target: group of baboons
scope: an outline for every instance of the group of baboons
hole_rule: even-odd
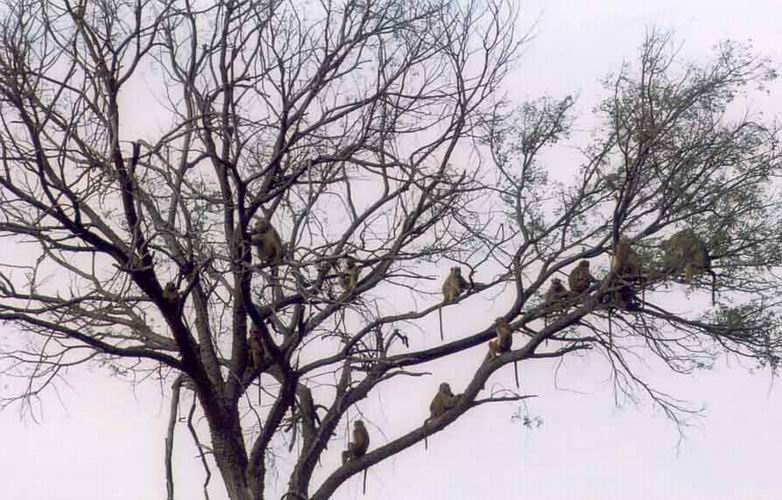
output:
[[[609,306],[629,310],[637,310],[640,306],[636,295],[638,287],[643,287],[644,282],[653,278],[666,277],[675,279],[683,277],[686,283],[691,283],[693,278],[697,275],[708,273],[714,278],[709,251],[702,239],[691,229],[682,229],[659,244],[664,253],[662,264],[658,270],[650,269],[643,265],[640,255],[634,250],[630,241],[626,239],[620,239],[614,249],[610,265],[611,281],[608,286],[605,301]],[[552,278],[550,285],[544,296],[544,307],[553,312],[562,312],[567,302],[575,299],[593,290],[600,281],[593,277],[590,271],[590,260],[581,260],[572,270],[568,276],[569,290],[560,278]],[[511,328],[506,318],[500,317],[495,320],[496,338],[489,342],[489,357],[492,358],[511,349],[512,341]],[[451,303],[470,286],[462,276],[460,267],[452,267],[442,285],[443,303]],[[715,293],[713,284],[712,289],[712,302]]]
[[[604,303],[611,307],[633,311],[640,307],[636,294],[647,279],[659,277],[682,278],[689,284],[696,275],[710,273],[714,279],[709,252],[703,240],[691,229],[683,229],[659,244],[664,253],[661,269],[645,269],[640,256],[627,239],[620,239],[615,246],[610,264],[609,282]],[[551,313],[562,313],[568,303],[596,289],[601,282],[591,275],[589,260],[581,260],[568,275],[568,289],[560,278],[553,278],[544,296],[544,307]],[[255,224],[250,234],[250,240],[261,262],[272,264],[283,260],[285,249],[278,233],[266,218],[261,218]],[[507,319],[500,316],[494,322],[496,337],[488,343],[488,361],[512,349],[512,329]],[[342,456],[343,465],[362,456],[368,451],[369,435],[363,421],[355,420],[352,438]],[[453,394],[448,383],[441,383],[430,405],[430,414],[424,424],[429,423],[443,415],[457,404],[460,396]],[[452,267],[442,285],[443,304],[452,303],[471,287],[462,275],[460,266]],[[355,259],[349,256],[345,258],[344,269],[338,273],[338,282],[346,294],[358,287],[359,268]],[[254,367],[260,365],[264,352],[256,332],[251,332],[248,343]],[[440,308],[440,330],[442,339],[442,312]],[[714,300],[714,287],[712,287],[712,300]]]
[[[610,264],[609,282],[604,301],[608,306],[632,311],[640,308],[636,294],[645,282],[654,278],[667,277],[673,279],[684,278],[685,283],[691,283],[694,276],[706,273],[711,274],[713,281],[715,276],[711,266],[711,258],[707,247],[701,238],[691,229],[682,229],[659,244],[664,253],[662,263],[658,270],[647,268],[629,240],[620,239],[614,249]],[[596,289],[601,282],[591,275],[589,260],[581,260],[568,275],[569,290],[560,278],[552,278],[550,285],[544,296],[544,306],[548,313],[563,313],[568,303]],[[512,329],[506,317],[499,317],[494,322],[496,337],[488,343],[487,360],[491,360],[512,348]],[[440,417],[459,401],[460,395],[454,395],[448,383],[442,383],[430,406],[430,416],[427,422]],[[469,285],[462,276],[460,267],[452,267],[442,285],[443,303],[450,303],[468,289]],[[714,281],[712,286],[712,301],[714,301]]]

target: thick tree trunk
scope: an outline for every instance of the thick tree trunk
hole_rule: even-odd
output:
[[[238,449],[233,439],[229,436],[213,433],[212,439],[213,443],[214,457],[230,499],[233,500],[260,500],[260,497],[256,497],[249,485],[245,474],[247,461],[241,449]]]
[[[248,466],[248,457],[242,434],[237,408],[229,403],[221,402],[221,405],[211,405],[206,413],[212,443],[214,458],[229,496],[230,500],[261,500],[263,489],[259,488],[254,492],[250,486],[246,473]]]
[[[226,489],[231,500],[260,500],[255,497],[250,488],[238,482],[226,478],[225,472],[221,469],[221,471]]]

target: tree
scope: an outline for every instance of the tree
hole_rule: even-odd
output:
[[[275,452],[292,456],[286,498],[328,499],[347,479],[425,439],[480,405],[523,400],[531,395],[510,389],[483,391],[494,372],[526,360],[602,354],[612,366],[617,391],[646,395],[678,423],[695,410],[657,389],[634,369],[637,358],[655,356],[675,371],[689,373],[727,351],[777,369],[780,337],[775,318],[780,285],[773,273],[780,260],[780,207],[771,195],[779,172],[778,131],[760,118],[728,112],[742,91],[775,78],[767,63],[736,43],[723,43],[708,65],[681,62],[667,33],[650,32],[638,60],[605,81],[609,96],[595,112],[603,119],[572,178],[553,181],[543,155],[571,131],[573,99],[543,98],[514,108],[501,99],[502,84],[525,37],[516,34],[513,1],[386,0],[328,3],[228,1],[213,3],[116,1],[87,3],[19,1],[6,8],[0,48],[0,142],[4,167],[0,174],[0,230],[22,249],[0,269],[0,318],[12,323],[24,346],[3,351],[6,372],[27,376],[30,385],[13,401],[30,402],[71,365],[98,361],[118,372],[170,381],[173,388],[168,444],[172,443],[182,388],[195,394],[206,429],[190,428],[208,464],[215,463],[231,499],[264,499]],[[342,452],[333,435],[349,426],[368,394],[416,382],[435,362],[468,351],[475,354],[474,376],[441,415],[399,435],[372,434],[368,452],[314,478],[320,458]],[[515,331],[512,351],[488,357],[486,343],[495,336],[494,318],[467,332],[448,328],[443,342],[430,330],[436,316],[501,292],[511,300],[501,314]],[[706,246],[712,272],[679,273],[659,244],[686,227]],[[592,261],[596,281],[586,293],[544,298],[550,282],[584,259]],[[715,287],[717,300],[702,313],[664,305],[664,290],[673,288],[698,297]],[[634,276],[605,265],[622,238],[631,243],[644,265]],[[462,267],[468,286],[455,300],[444,304],[439,287],[448,267]],[[261,247],[275,231],[282,240],[280,256]],[[174,492],[169,445],[167,454],[169,499]],[[134,124],[139,102],[152,120]],[[433,393],[443,380],[428,378]]]

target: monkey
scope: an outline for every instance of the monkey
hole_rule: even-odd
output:
[[[426,420],[427,423],[440,417],[448,410],[454,407],[458,400],[458,396],[453,395],[449,383],[441,383],[437,393],[430,404],[430,417]]]
[[[608,313],[609,335],[611,335],[612,326],[612,308],[617,307],[627,311],[638,311],[641,307],[637,297],[633,283],[643,281],[641,259],[638,253],[632,248],[631,244],[627,239],[621,238],[616,244],[610,264],[611,271],[616,275],[610,285],[610,290],[604,299],[609,305]]]
[[[453,302],[457,297],[469,287],[468,282],[461,276],[461,268],[457,266],[451,268],[448,276],[443,283],[442,287],[442,291],[444,298],[444,302],[447,303]]]
[[[254,325],[250,330],[248,340],[249,353],[252,364],[252,370],[258,370],[262,365],[267,352],[262,343],[260,332]],[[260,383],[259,382],[258,391],[258,404],[261,405],[261,400],[262,392]]]
[[[256,247],[259,260],[265,263],[276,263],[283,259],[284,253],[284,248],[280,236],[271,224],[268,219],[261,217],[256,222],[250,236],[251,243]]]
[[[685,229],[676,233],[668,239],[661,242],[660,246],[665,253],[664,260],[665,271],[670,274],[679,275],[683,273],[685,276],[685,280],[689,283],[696,274],[701,274],[704,272],[710,272],[710,257],[707,248],[701,239],[690,229]]]
[[[633,285],[627,282],[617,280],[612,282],[611,286],[607,294],[601,298],[601,302],[608,305],[607,309],[608,319],[608,327],[609,341],[612,341],[612,326],[613,322],[612,318],[614,309],[619,308],[623,310],[633,312],[641,310],[641,303],[636,295]]]
[[[443,415],[447,411],[455,406],[459,402],[460,395],[453,395],[449,383],[441,383],[437,393],[430,404],[430,416],[424,422],[424,427],[426,427],[432,422]],[[428,441],[425,435],[424,440],[425,448],[428,449]]]
[[[497,336],[495,340],[489,342],[489,352],[484,360],[491,360],[502,353],[510,351],[512,346],[512,330],[507,320],[504,317],[500,317],[495,320],[495,329]],[[514,361],[514,373],[517,389],[519,386],[519,379],[517,362]]]
[[[549,287],[544,296],[546,306],[552,308],[561,308],[563,301],[570,297],[571,293],[567,289],[559,278],[553,278]]]
[[[462,276],[460,267],[456,266],[450,268],[450,272],[444,281],[442,287],[442,291],[444,298],[443,304],[452,303],[459,295],[469,288],[469,284]],[[444,340],[442,313],[442,309],[438,310],[441,341]]]
[[[577,266],[569,273],[568,281],[571,291],[578,294],[581,294],[587,291],[592,283],[596,281],[590,272],[590,262],[587,260],[581,260]]]
[[[168,282],[165,286],[162,294],[163,298],[166,302],[174,304],[178,303],[180,298],[179,293],[177,286],[174,282]]]
[[[686,283],[690,284],[695,276],[708,272],[712,278],[712,303],[715,303],[716,276],[711,266],[711,258],[705,244],[692,229],[683,229],[660,243],[660,247],[664,252],[663,265],[665,273],[676,277],[683,275]]]
[[[342,461],[343,465],[358,458],[365,455],[369,445],[369,436],[365,426],[362,420],[357,420],[354,422],[353,437],[353,441],[348,443],[348,449],[342,452]],[[365,468],[363,476],[363,492],[366,493],[366,481],[367,471]]]
[[[615,274],[615,278],[611,284],[610,291],[607,296],[607,303],[628,311],[638,311],[640,307],[633,283],[643,281],[643,275],[640,255],[633,249],[629,240],[622,238],[617,243],[611,259],[611,269]],[[609,313],[609,326],[610,324],[610,311]]]
[[[352,441],[348,443],[348,449],[342,452],[342,461],[343,465],[360,457],[364,456],[368,448],[370,442],[368,433],[362,420],[356,420],[354,423],[354,428],[352,434]]]
[[[608,303],[627,311],[638,311],[641,307],[632,285],[625,283],[616,283],[617,287],[608,293]]]
[[[635,284],[644,281],[641,259],[638,253],[633,249],[629,240],[620,238],[615,247],[610,263],[610,268],[614,275],[606,295],[601,298],[601,302],[607,305],[609,339],[612,334],[612,316],[614,308],[619,308],[626,311],[640,311],[642,302],[637,299]]]
[[[611,270],[619,277],[624,280],[629,281],[639,280],[642,276],[641,261],[639,255],[632,247],[629,241],[625,239],[620,239],[615,248],[613,257],[611,260]]]
[[[545,306],[550,309],[550,312],[557,312],[561,314],[565,311],[565,307],[563,307],[563,302],[572,294],[567,289],[559,278],[553,278],[551,284],[544,297],[545,299]],[[547,323],[549,318],[549,314],[547,312],[545,319]]]
[[[359,270],[353,257],[349,256],[345,260],[345,271],[339,274],[339,282],[342,288],[348,293],[353,291],[357,286],[359,275]]]
[[[510,326],[506,319],[502,317],[500,317],[495,320],[496,339],[489,342],[489,354],[488,358],[490,359],[510,350],[512,346],[512,331]]]
[[[569,292],[562,282],[562,280],[558,278],[553,278],[550,285],[549,289],[545,292],[545,297],[547,304],[553,305],[568,297],[569,296]]]
[[[252,360],[253,369],[258,369],[261,365],[265,354],[265,350],[260,339],[260,333],[254,326],[250,331],[248,339],[249,352]]]

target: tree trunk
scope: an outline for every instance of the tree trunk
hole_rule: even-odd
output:
[[[237,424],[238,421],[229,416],[224,418],[208,419],[213,448],[214,458],[229,496],[230,500],[261,500],[261,491],[259,488],[255,494],[251,488],[246,475],[248,459],[240,428]]]
[[[231,438],[229,437],[213,434],[213,443],[214,457],[230,499],[233,500],[260,500],[260,498],[256,498],[248,484],[245,473],[246,467],[246,460],[231,443]]]

